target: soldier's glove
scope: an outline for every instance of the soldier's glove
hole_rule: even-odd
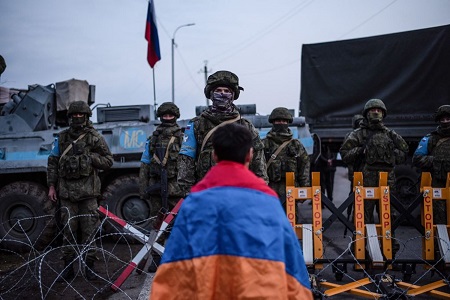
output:
[[[97,167],[98,167],[100,159],[100,154],[94,152],[90,152],[92,153],[89,153],[89,157],[91,161],[92,166]]]

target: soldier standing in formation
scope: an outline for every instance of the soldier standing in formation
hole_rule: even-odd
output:
[[[174,104],[170,102],[164,102],[157,110],[157,115],[160,119],[161,123],[147,140],[141,161],[139,180],[140,186],[140,198],[150,202],[151,211],[150,215],[156,222],[158,214],[163,207],[165,211],[171,211],[183,195],[177,183],[177,176],[178,172],[177,161],[179,151],[181,146],[183,135],[182,131],[176,121],[180,116],[179,108]],[[159,264],[161,258],[157,253],[152,253],[153,260],[149,268],[149,272],[155,272]],[[163,234],[159,240],[164,243],[167,238],[168,234]]]
[[[263,179],[268,183],[263,145],[255,128],[252,123],[241,117],[233,101],[239,98],[240,91],[244,89],[239,86],[239,82],[238,78],[234,73],[227,71],[219,71],[209,75],[204,91],[205,96],[212,101],[213,104],[199,116],[192,119],[188,124],[185,131],[183,144],[182,144],[178,159],[178,182],[186,196],[192,186],[204,177],[208,170],[215,164],[212,153],[213,152],[212,143],[210,137],[217,127],[236,122],[246,127],[251,131],[253,139],[253,146],[254,156],[250,165],[250,170]]]
[[[74,278],[74,271],[73,264],[79,254],[85,260],[85,274],[88,281],[96,278],[94,271],[94,263],[97,259],[96,254],[96,245],[93,239],[99,224],[98,205],[97,201],[101,194],[101,182],[98,174],[99,170],[108,170],[113,164],[113,157],[102,135],[94,129],[89,119],[92,114],[91,109],[85,101],[76,101],[70,105],[67,113],[70,127],[59,133],[59,137],[55,139],[52,150],[48,158],[47,181],[49,188],[48,198],[55,203],[59,199],[61,206],[61,218],[64,225],[63,231],[64,235],[62,251],[65,268],[61,275],[64,280],[68,281]],[[83,250],[77,246],[77,228],[81,228],[81,242],[84,246]]]
[[[321,154],[320,155],[317,162],[318,166],[318,170],[320,171],[320,180],[322,193],[326,194],[327,198],[331,201],[333,201],[334,179],[336,171],[336,165],[335,161],[338,153],[333,153],[328,145],[322,144]]]
[[[364,105],[363,115],[368,124],[362,123],[361,126],[350,133],[341,146],[340,151],[343,161],[348,165],[355,165],[360,159],[362,163],[363,183],[364,187],[375,187],[379,185],[379,172],[388,172],[388,183],[392,191],[395,191],[395,176],[393,170],[395,165],[403,163],[408,152],[408,146],[404,139],[394,131],[389,129],[383,124],[383,120],[387,113],[387,110],[382,100],[376,99],[371,99]],[[374,224],[374,213],[375,201],[371,200],[364,200],[364,208],[365,222],[368,224]]]
[[[293,139],[293,135],[288,125],[293,122],[293,118],[288,109],[283,107],[278,107],[273,110],[269,117],[269,122],[272,123],[272,128],[263,140],[265,157],[267,164],[267,172],[269,179],[269,186],[277,192],[283,206],[286,200],[286,172],[295,172],[295,185],[305,187],[310,185],[310,159],[304,147],[298,139]]]
[[[350,181],[350,193],[352,193],[353,189],[353,184],[354,172],[360,172],[361,170],[361,163],[359,160],[357,163],[353,164],[349,164],[347,165],[348,173],[348,178]],[[352,121],[352,129],[355,130],[360,127],[365,122],[363,116],[359,114],[357,114],[353,116]],[[344,140],[348,137],[349,133],[344,139]]]
[[[437,110],[435,116],[435,120],[438,124],[437,129],[424,137],[420,142],[413,156],[413,164],[424,172],[431,172],[432,176],[432,187],[446,187],[447,174],[450,170],[450,105],[442,105]],[[448,224],[446,212],[446,203],[443,199],[438,201],[433,201],[434,223],[439,224]]]

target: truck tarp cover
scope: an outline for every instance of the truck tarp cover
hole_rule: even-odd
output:
[[[360,113],[366,101],[372,98],[382,99],[386,104],[389,115],[401,115],[405,117],[409,115],[432,114],[441,104],[449,104],[450,94],[450,25],[357,39],[302,45],[301,97],[300,109],[309,124],[336,121]]]

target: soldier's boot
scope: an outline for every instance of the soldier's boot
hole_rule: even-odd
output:
[[[90,259],[87,259],[85,263],[86,264],[85,269],[85,273],[86,279],[90,281],[98,279],[98,277],[95,271],[94,266],[94,260]]]
[[[73,259],[64,259],[64,269],[57,281],[62,282],[64,282],[72,280],[75,276],[73,264]]]
[[[161,256],[156,254],[154,255],[152,255],[152,260],[149,266],[148,271],[148,272],[153,273],[155,273],[160,264],[161,258]]]

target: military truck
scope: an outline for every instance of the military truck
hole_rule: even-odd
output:
[[[373,98],[382,99],[387,106],[387,116],[384,121],[386,126],[400,134],[407,141],[410,150],[407,165],[396,167],[397,183],[405,201],[413,194],[418,192],[419,173],[411,165],[411,158],[421,138],[436,128],[433,116],[439,106],[450,103],[450,55],[450,25],[356,39],[302,45],[300,112],[304,117],[315,139],[315,152],[314,157],[318,157],[320,150],[327,147],[337,154],[345,136],[352,130],[352,117],[356,114],[361,114],[366,101]]]
[[[37,84],[13,94],[10,101],[1,105],[0,126],[0,247],[18,250],[32,246],[38,248],[48,245],[55,236],[55,229],[54,215],[56,207],[47,199],[46,173],[47,159],[52,147],[52,143],[59,132],[68,126],[67,109],[71,102],[78,100],[85,100],[92,106],[95,102],[95,86],[81,80],[73,79],[44,86]],[[106,139],[114,158],[114,165],[110,170],[100,173],[102,184],[104,203],[113,213],[131,222],[139,222],[139,226],[148,227],[150,204],[140,199],[138,183],[140,160],[147,137],[151,134],[156,123],[151,105],[108,106],[97,107],[97,122],[93,125]]]

